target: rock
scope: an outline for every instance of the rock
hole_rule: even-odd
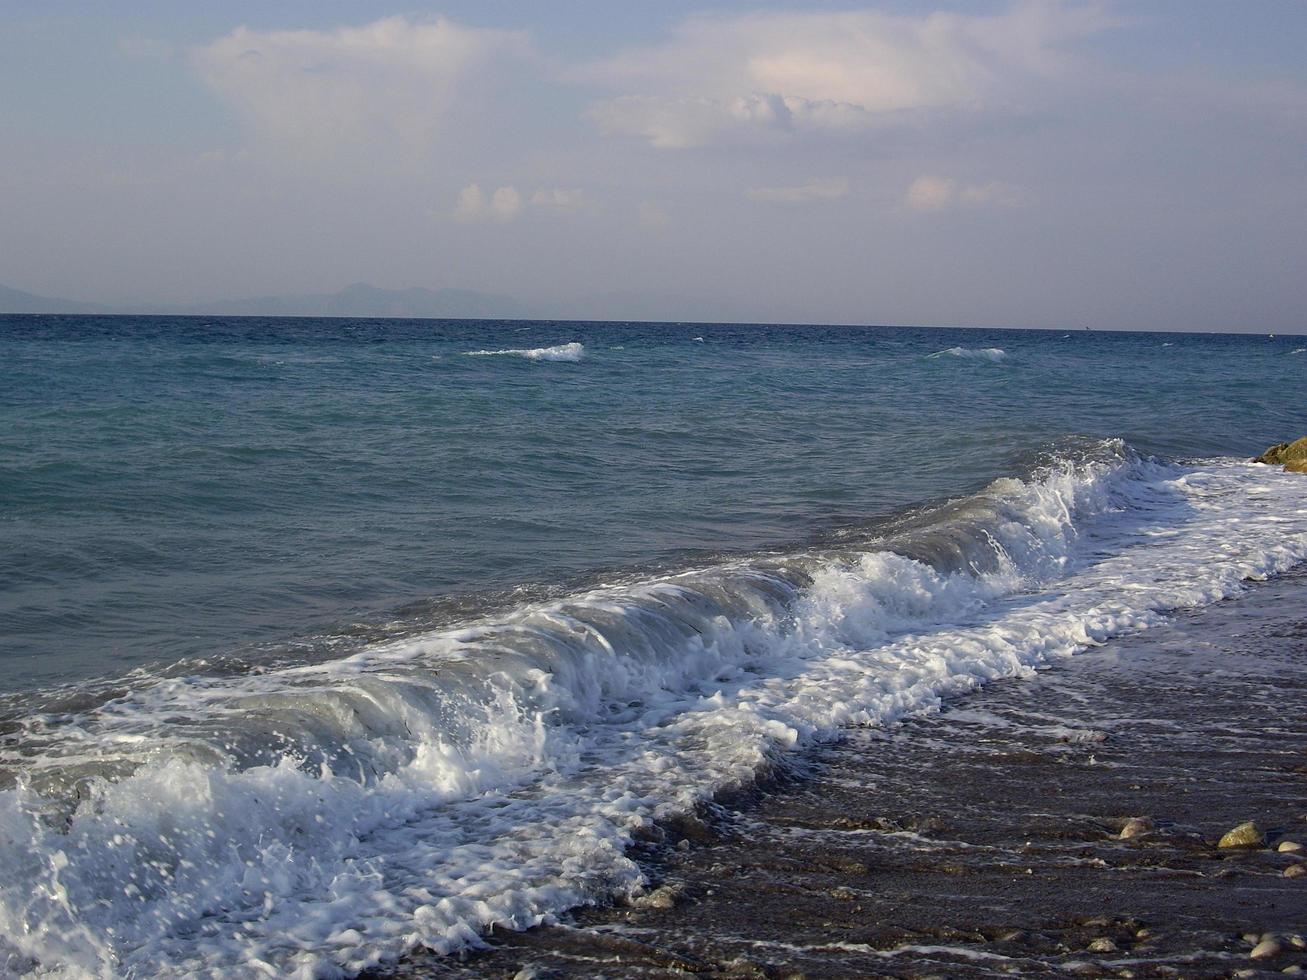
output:
[[[1250,933],[1244,933],[1241,938],[1250,945],[1255,946],[1263,938],[1261,934]]]
[[[1101,937],[1092,941],[1087,948],[1087,952],[1104,954],[1117,952],[1118,948],[1114,942],[1109,938],[1105,937]]]
[[[1261,940],[1251,951],[1249,955],[1254,959],[1267,959],[1275,957],[1281,953],[1282,947],[1279,941],[1273,937],[1269,937]]]
[[[1299,965],[1295,964],[1285,968],[1280,972],[1287,974],[1299,974],[1303,972],[1303,968]]]
[[[1255,822],[1250,821],[1239,825],[1227,832],[1218,843],[1218,848],[1255,847],[1264,846],[1266,840],[1265,835]]]
[[[1287,937],[1286,938],[1290,945],[1291,945],[1298,949],[1302,949],[1307,948],[1307,941],[1300,935],[1295,934]]]
[[[1135,817],[1127,820],[1123,826],[1119,834],[1119,839],[1130,839],[1141,835],[1154,829],[1154,824],[1150,817]]]
[[[1299,864],[1294,864],[1287,868],[1283,873],[1284,877],[1293,878],[1301,877],[1307,874],[1307,865]]]
[[[1290,443],[1282,443],[1269,447],[1263,454],[1254,458],[1254,462],[1282,465],[1300,461],[1307,460],[1307,436]]]
[[[1285,472],[1302,473],[1307,473],[1307,459],[1301,459],[1297,460],[1291,460],[1284,465]]]
[[[647,909],[666,910],[674,908],[684,889],[684,885],[680,883],[666,884],[649,892],[631,899],[628,904],[635,909]]]
[[[1288,840],[1284,840],[1278,844],[1277,851],[1284,853],[1292,853],[1304,850],[1303,845],[1299,842]]]

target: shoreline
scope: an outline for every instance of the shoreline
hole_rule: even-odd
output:
[[[941,712],[886,728],[849,729],[844,739],[811,752],[766,784],[663,829],[635,853],[650,879],[650,890],[627,905],[579,909],[526,933],[495,932],[487,950],[445,959],[419,950],[369,977],[668,977],[686,974],[768,977],[1078,975],[1097,976],[1246,976],[1307,970],[1307,851],[1279,852],[1281,842],[1307,844],[1307,721],[1298,709],[1307,686],[1307,569],[1299,568],[1226,601],[1176,615],[1168,626],[1117,639],[1025,679],[1001,681],[946,703]],[[1221,835],[1250,819],[1268,834],[1265,847],[1219,848]]]

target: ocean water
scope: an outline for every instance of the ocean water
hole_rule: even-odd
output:
[[[447,952],[473,945],[491,923],[526,927],[571,906],[638,892],[644,881],[625,851],[634,836],[853,724],[885,723],[993,678],[1023,673],[1125,632],[1165,625],[1168,612],[1216,601],[1307,559],[1307,479],[1245,461],[1269,443],[1307,433],[1307,363],[1302,337],[722,325],[49,317],[0,317],[0,974],[346,976],[420,945]]]

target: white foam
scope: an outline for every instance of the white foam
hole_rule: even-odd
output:
[[[1289,352],[1292,354],[1298,354],[1302,353],[1307,352],[1307,348],[1297,348]]]
[[[927,355],[931,358],[936,358],[944,356],[950,356],[968,359],[988,360],[994,362],[1004,360],[1007,356],[1007,352],[1000,348],[974,348],[954,347]]]
[[[549,347],[528,349],[483,350],[466,352],[467,356],[514,356],[537,361],[563,361],[574,362],[582,360],[585,354],[585,346],[578,341]]]
[[[837,734],[841,725],[883,723],[994,678],[1017,675],[1117,634],[1161,623],[1166,610],[1210,602],[1307,558],[1307,502],[1301,477],[1253,464],[1220,460],[1184,468],[1120,459],[1053,467],[1036,480],[1003,480],[942,512],[936,532],[979,544],[967,571],[950,573],[880,548],[737,563],[519,608],[509,615],[374,648],[341,661],[247,676],[157,679],[96,710],[31,720],[0,749],[0,766],[23,770],[18,786],[0,792],[0,972],[46,971],[75,976],[285,974],[307,977],[356,972],[419,944],[444,952],[472,945],[491,923],[525,928],[564,908],[641,888],[641,871],[624,853],[637,829],[749,780],[783,754]]]

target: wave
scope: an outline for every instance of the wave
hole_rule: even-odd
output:
[[[1296,348],[1289,353],[1294,354],[1298,354],[1302,353],[1307,352],[1307,348]]]
[[[515,356],[538,361],[561,361],[574,362],[582,360],[585,354],[585,346],[577,341],[565,344],[543,348],[527,349],[483,350],[466,352],[466,356]]]
[[[944,356],[950,356],[968,359],[986,360],[996,362],[1006,359],[1008,353],[1002,348],[988,348],[978,349],[959,347],[954,347],[928,355],[929,358],[936,358]]]
[[[747,785],[793,750],[837,736],[841,725],[886,723],[994,678],[1019,675],[1116,634],[1157,624],[1170,609],[1212,602],[1307,558],[1300,477],[1243,462],[1217,461],[1181,466],[1140,458],[1118,442],[1085,445],[1046,460],[1022,479],[1001,478],[976,495],[914,512],[842,546],[750,558],[518,607],[413,639],[383,642],[342,660],[240,675],[160,677],[125,686],[104,703],[53,702],[0,723],[0,769],[11,777],[0,798],[0,971],[170,976],[265,972],[314,976],[362,971],[419,944],[443,953],[475,945],[491,923],[525,929],[566,908],[638,893],[645,881],[626,851],[637,835],[727,789]]]

